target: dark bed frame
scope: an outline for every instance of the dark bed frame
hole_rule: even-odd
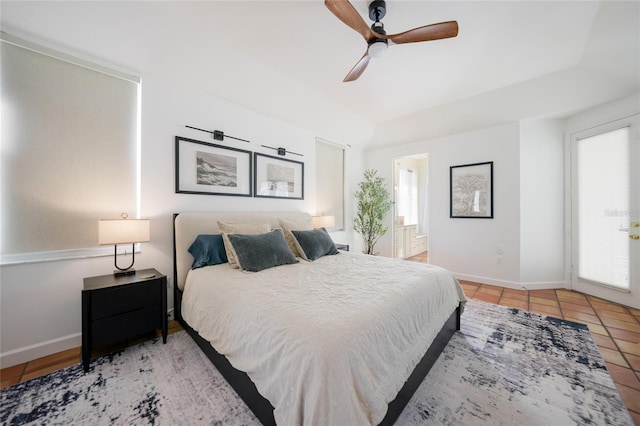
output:
[[[175,221],[174,224],[174,310],[175,318],[198,345],[231,386],[256,416],[263,425],[268,426],[276,425],[273,413],[274,408],[269,401],[260,394],[254,384],[246,373],[235,368],[231,365],[227,358],[216,351],[209,342],[202,337],[183,320],[181,313],[182,290],[178,288],[176,260]],[[446,346],[455,332],[460,329],[461,303],[449,317],[423,357],[398,393],[395,399],[389,403],[387,412],[380,424],[385,426],[393,425]]]

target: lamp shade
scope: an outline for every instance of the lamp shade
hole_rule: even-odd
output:
[[[147,219],[100,219],[98,232],[100,245],[108,245],[146,242],[150,240],[150,221]]]
[[[335,225],[335,217],[333,216],[312,216],[312,224],[313,228],[333,228]]]

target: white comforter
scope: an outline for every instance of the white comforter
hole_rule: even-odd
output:
[[[438,267],[394,259],[351,253],[343,253],[314,261],[276,267],[256,273],[242,272],[224,264],[189,271],[181,306],[184,319],[219,352],[227,357],[234,367],[247,373],[259,391],[275,407],[274,416],[278,425],[359,425],[378,424],[386,414],[387,405],[396,395],[458,303],[465,300],[463,291],[450,273]]]

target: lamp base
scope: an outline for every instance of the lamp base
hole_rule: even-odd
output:
[[[123,276],[134,275],[136,272],[136,270],[132,268],[131,269],[123,270],[115,270],[113,271],[113,275],[116,277]]]

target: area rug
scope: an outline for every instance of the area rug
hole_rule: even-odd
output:
[[[632,425],[633,424],[588,330],[584,325],[471,300],[463,313],[461,332],[456,333],[397,421],[397,425]],[[107,425],[257,425],[258,421],[186,333],[182,331],[171,335],[164,346],[158,338],[93,361],[89,372],[85,374],[80,364],[1,390],[0,423],[4,425],[40,424]]]

